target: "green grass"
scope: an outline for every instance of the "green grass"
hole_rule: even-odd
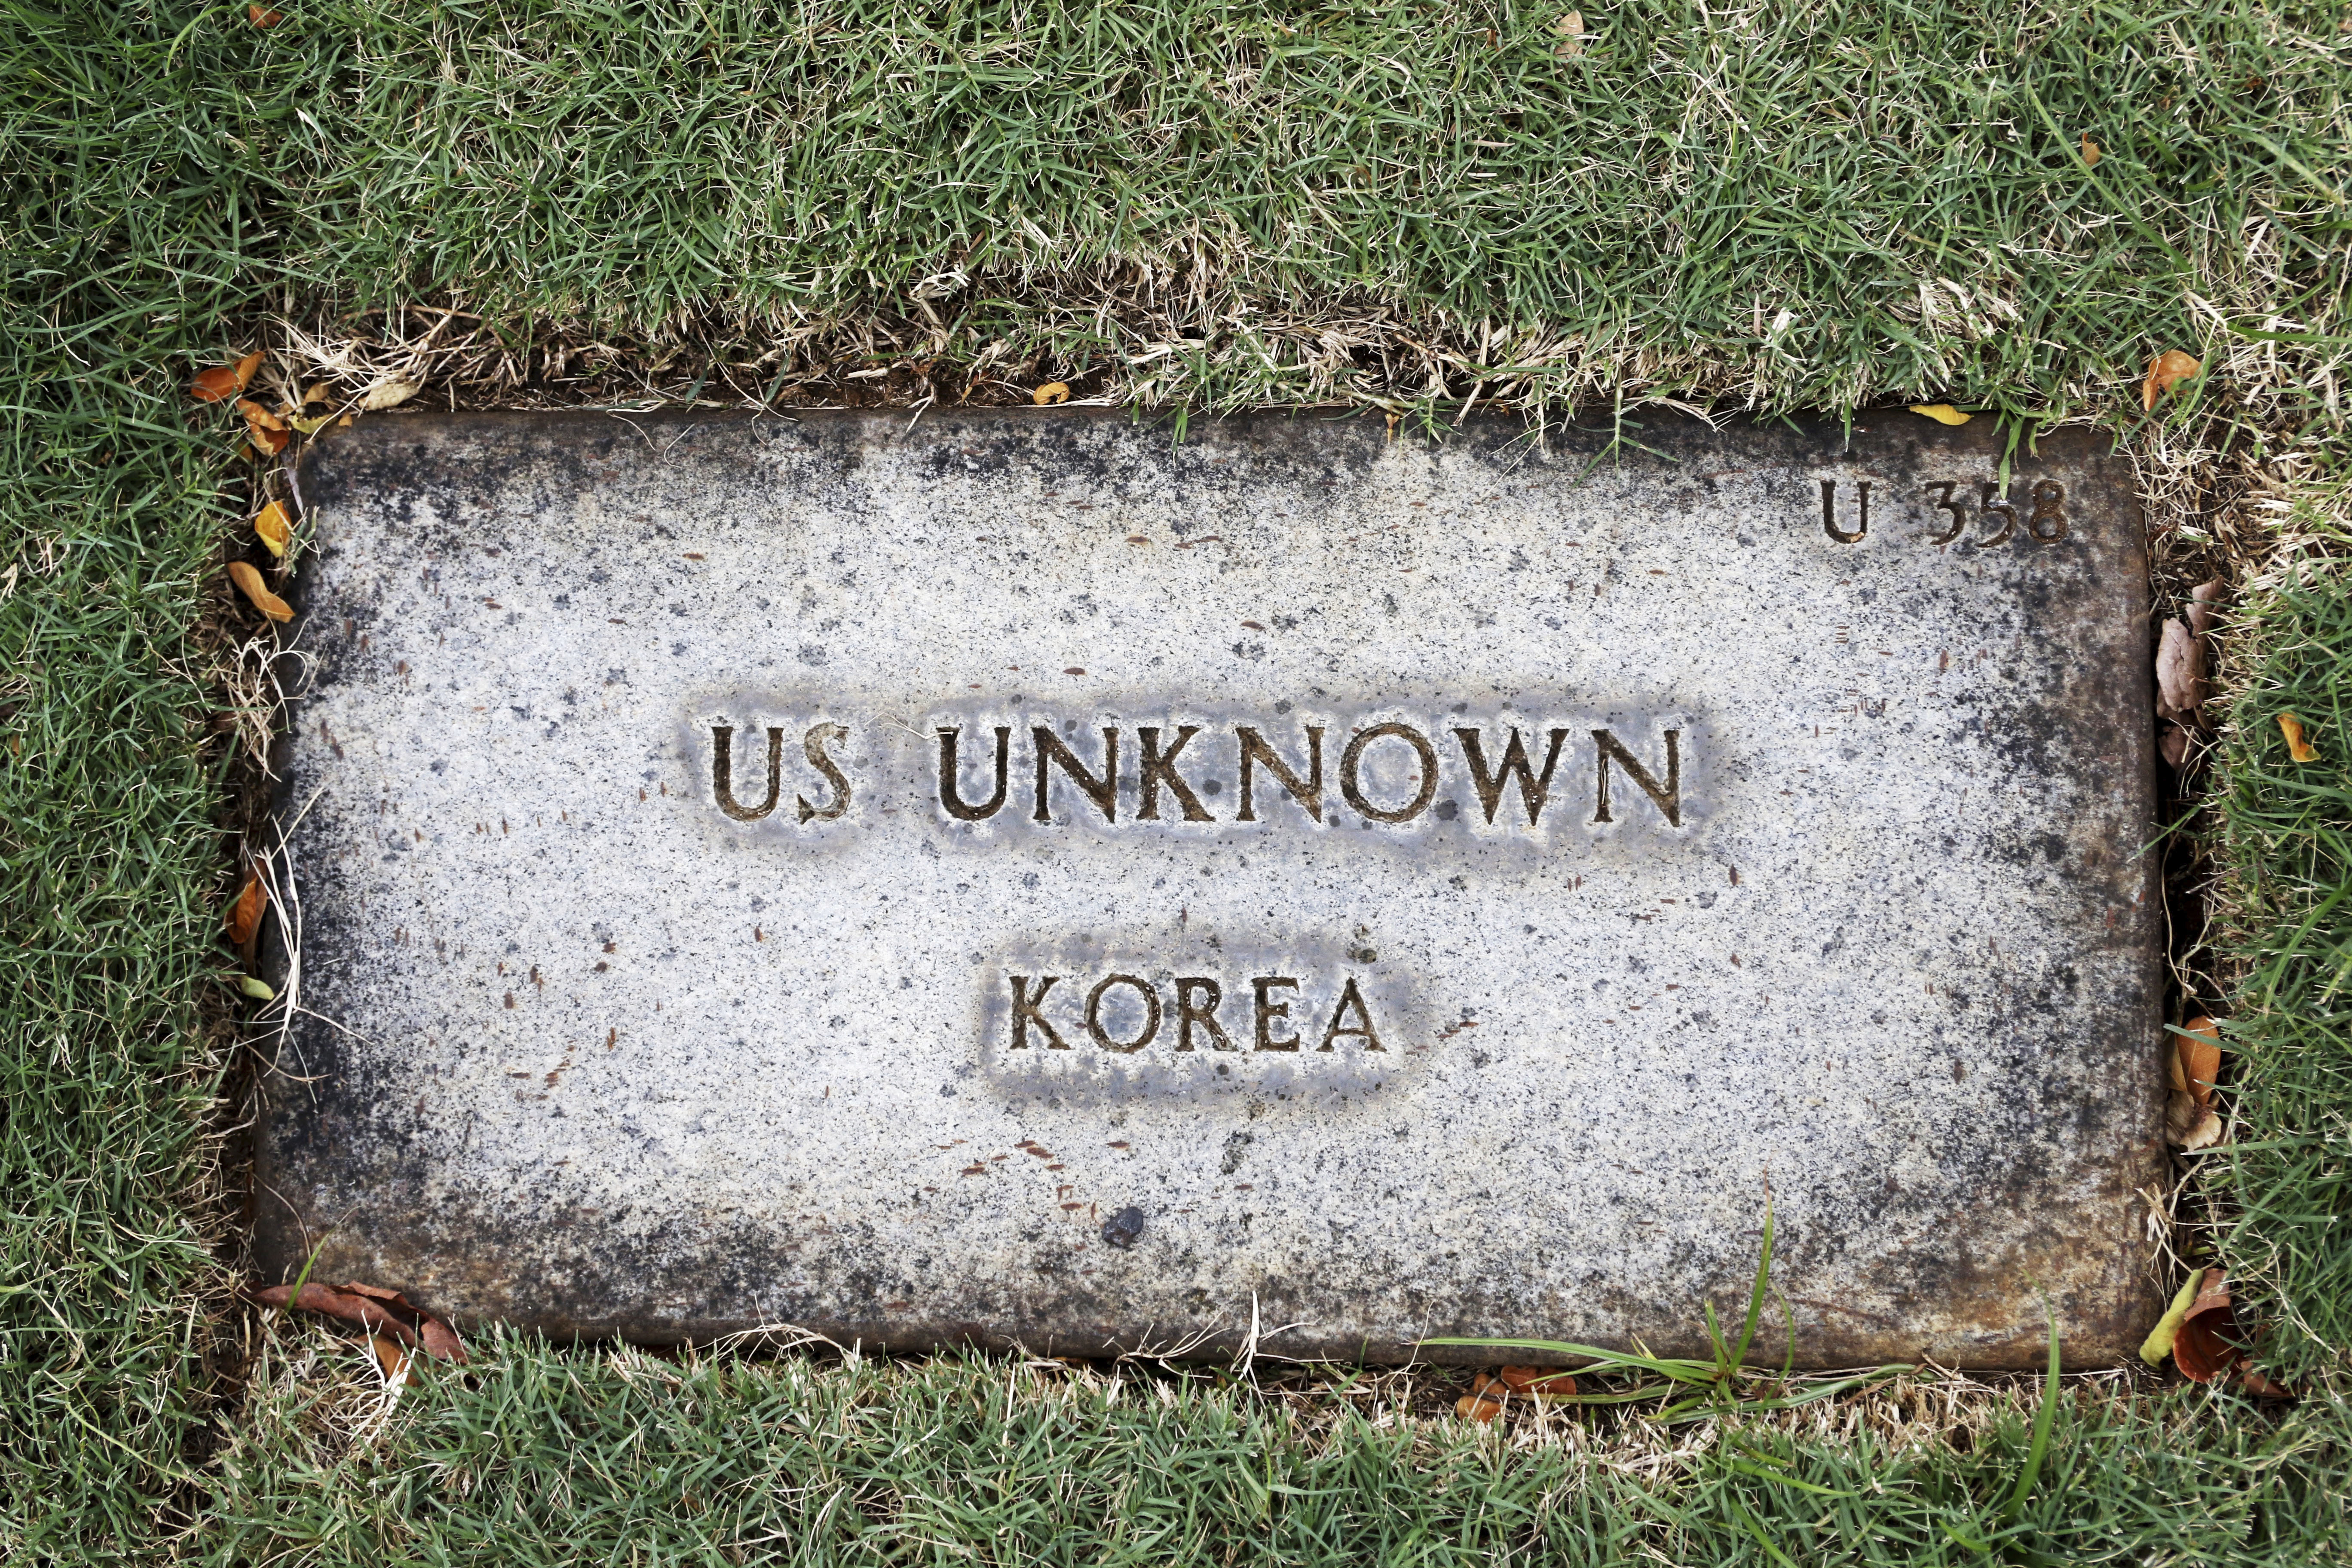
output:
[[[2352,592],[2336,577],[2291,583],[2250,606],[2258,662],[2232,704],[2233,737],[2228,760],[2227,848],[2237,879],[2237,955],[2247,972],[2225,1039],[2239,1057],[2235,1093],[2251,1133],[2222,1166],[2217,1186],[2238,1205],[2225,1250],[2263,1281],[2266,1315],[2278,1325],[2271,1352],[2280,1366],[2303,1374],[2341,1361],[2352,1339]],[[2275,718],[2284,711],[2304,720],[2321,754],[2316,762],[2294,763]]]
[[[2306,1564],[2341,1560],[2347,1525],[2341,1410],[2303,1410],[2271,1429],[2232,1402],[2059,1400],[2050,1460],[2010,1514],[2033,1443],[2031,1404],[2010,1407],[1957,1442],[1889,1440],[1887,1407],[1803,1431],[1728,1423],[1677,1454],[1599,1431],[1580,1451],[1556,1443],[1515,1450],[1462,1426],[1374,1425],[1360,1416],[1310,1430],[1294,1406],[1130,1368],[1122,1377],[940,1359],[919,1369],[710,1359],[673,1364],[641,1354],[569,1359],[501,1335],[464,1388],[436,1386],[381,1444],[338,1464],[296,1396],[256,1401],[268,1422],[226,1456],[215,1546],[220,1560],[522,1564],[558,1563],[1606,1563],[1977,1564],[2007,1561]]]
[[[1946,395],[1968,406],[2106,416],[2154,457],[2207,440],[2322,475],[2339,462],[2351,134],[2343,5],[1644,5],[1591,11],[1585,52],[1558,58],[1550,9],[1491,5],[1002,4],[310,5],[260,32],[241,6],[11,3],[0,38],[0,1554],[15,1561],[533,1558],[536,1533],[602,1560],[1097,1557],[1190,1541],[1215,1561],[1466,1555],[1505,1545],[1606,1561],[1647,1545],[1676,1561],[1963,1561],[1946,1525],[2013,1486],[2020,1434],[1886,1452],[1867,1433],[1750,1434],[1764,1459],[1717,1447],[1652,1479],[1539,1446],[1511,1453],[1432,1430],[1306,1432],[1244,1394],[998,1398],[1009,1372],[948,1363],[916,1373],[709,1362],[681,1369],[501,1341],[477,1376],[421,1391],[380,1441],[340,1453],[299,1378],[240,1391],[214,1375],[252,1328],[228,1311],[204,1119],[221,1071],[204,1024],[232,847],[225,837],[219,551],[246,499],[226,415],[189,410],[186,377],[265,325],[427,296],[478,314],[481,382],[542,384],[621,357],[674,396],[911,363],[952,397],[973,370],[1213,407],[1260,400],[1372,399],[1447,414],[1464,397],[1750,399],[1769,408]],[[2248,892],[2241,1119],[2223,1251],[2277,1310],[2284,1353],[2319,1393],[2275,1426],[2197,1396],[2063,1405],[2021,1547],[2059,1560],[2306,1562],[2341,1553],[2347,1280],[2343,963],[2345,586],[2328,574],[2263,609],[2267,662],[2242,700],[2223,817]],[[2332,718],[2321,794],[2263,735],[2267,682]],[[2143,428],[2135,389],[2147,355],[2177,345],[2214,370]],[[961,270],[932,300],[913,281]]]

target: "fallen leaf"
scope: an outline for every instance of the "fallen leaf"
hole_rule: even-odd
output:
[[[1969,414],[1959,410],[1948,403],[1943,404],[1908,405],[1908,411],[1928,417],[1947,426],[1957,426],[1967,424],[1973,416]]]
[[[290,531],[287,516],[281,504],[273,500],[254,518],[253,524],[256,534],[276,557],[281,560],[285,557],[290,542]]]
[[[273,1001],[277,997],[274,989],[259,979],[248,975],[239,979],[239,991],[247,997],[264,1002]]]
[[[200,374],[190,387],[190,395],[200,402],[217,402],[241,394],[250,383],[263,358],[259,350],[231,364],[213,367]]]
[[[337,416],[331,412],[316,416],[290,416],[286,422],[293,429],[306,436],[312,435],[334,421]],[[344,420],[348,424],[348,416]]]
[[[2198,375],[2201,370],[2201,362],[2179,350],[2167,350],[2151,361],[2143,386],[2143,405],[2145,410],[2152,410],[2158,398],[2182,381]]]
[[[2306,763],[2320,760],[2320,752],[2307,742],[2304,724],[2294,713],[2282,713],[2277,716],[2277,723],[2288,745],[2291,759],[2297,763]]]
[[[247,420],[249,438],[257,449],[268,456],[275,456],[283,450],[290,439],[283,421],[261,405],[250,399],[240,398],[236,406]]]
[[[2185,770],[2190,758],[2191,732],[2178,722],[2169,722],[2159,740],[2159,750],[2167,764],[2177,772]]]
[[[1526,1366],[1507,1365],[1499,1369],[1498,1381],[1512,1393],[1523,1395],[1573,1396],[1578,1391],[1573,1374],[1556,1369]]]
[[[2081,136],[2081,151],[2083,159],[2086,167],[2095,167],[2103,156],[2103,149],[2087,132]]]
[[[249,4],[247,9],[248,20],[257,29],[267,30],[279,25],[284,19],[281,14],[255,4]]]
[[[249,874],[241,890],[228,910],[225,921],[226,931],[233,945],[242,948],[252,939],[268,902],[267,887],[257,875]]]
[[[1576,58],[1582,52],[1585,31],[1585,24],[1580,13],[1572,10],[1563,14],[1553,25],[1553,30],[1563,41],[1556,47],[1554,53],[1559,58]]]
[[[2156,663],[2159,710],[2167,717],[2194,719],[2205,698],[2204,646],[2183,621],[2174,617],[2164,622]]]
[[[263,1307],[315,1310],[357,1324],[373,1335],[386,1335],[429,1356],[463,1364],[468,1360],[458,1336],[446,1324],[414,1306],[400,1292],[349,1282],[339,1288],[305,1281],[298,1298],[290,1286],[273,1286],[253,1292],[253,1301]]]
[[[422,384],[395,377],[373,384],[361,397],[358,406],[362,411],[374,412],[391,408],[404,403],[422,390]]]
[[[1492,1422],[1502,1414],[1503,1406],[1499,1402],[1471,1394],[1458,1399],[1455,1405],[1455,1413],[1459,1418],[1475,1423],[1483,1424]]]
[[[2176,1097],[2187,1100],[2192,1109],[2189,1125],[2187,1131],[2175,1140],[2183,1152],[2195,1152],[2214,1146],[2221,1141],[2225,1126],[2219,1113],[2210,1106],[2199,1103],[2192,1095]]]
[[[2210,629],[2215,615],[2215,606],[2224,592],[2225,584],[2220,578],[2196,585],[2190,592],[2190,602],[2187,609],[2187,617],[2191,631],[2202,637]]]
[[[2183,1033],[2173,1036],[2177,1068],[2176,1087],[2188,1092],[2201,1107],[2210,1106],[2221,1054],[2218,1030],[2210,1017],[2200,1015],[2181,1026]]]
[[[2209,1383],[2238,1362],[2242,1355],[2224,1268],[2215,1268],[2204,1271],[2196,1294],[2176,1327],[2173,1343],[2174,1361],[2183,1374],[2199,1383]]]
[[[2200,1268],[2192,1271],[2140,1347],[2139,1355],[2149,1366],[2156,1366],[2173,1352],[2178,1330],[2196,1299],[2206,1270]]]
[[[394,1341],[383,1335],[370,1335],[370,1346],[379,1368],[387,1384],[398,1380],[404,1386],[415,1386],[420,1380],[413,1365],[413,1356]]]
[[[1049,405],[1066,402],[1070,395],[1070,389],[1066,383],[1055,382],[1038,386],[1033,392],[1033,403],[1038,405]]]
[[[229,573],[235,584],[257,609],[271,620],[281,623],[290,621],[294,613],[284,601],[268,589],[259,572],[248,563],[240,561],[230,563]]]
[[[331,401],[330,388],[326,383],[314,383],[303,392],[301,401],[302,406],[323,405]]]

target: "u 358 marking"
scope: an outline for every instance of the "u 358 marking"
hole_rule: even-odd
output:
[[[2065,539],[2068,533],[2064,486],[2052,479],[2035,482],[2027,498],[2030,509],[2021,516],[2017,504],[1995,480],[1981,481],[1972,500],[1964,494],[1965,480],[1930,481],[1920,493],[1930,508],[1943,511],[1951,519],[1949,528],[1924,536],[1926,542],[1943,548],[1962,542],[1984,548],[1997,547],[2018,536],[2048,544]],[[1859,542],[1869,531],[1872,480],[1854,480],[1851,529],[1842,527],[1837,480],[1824,479],[1820,481],[1822,523],[1829,539],[1844,545]],[[1976,511],[1980,531],[1969,534],[1971,506]]]

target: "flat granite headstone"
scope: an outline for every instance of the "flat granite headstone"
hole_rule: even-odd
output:
[[[317,661],[280,757],[299,957],[278,966],[299,1005],[261,1127],[258,1257],[268,1274],[393,1286],[450,1320],[664,1342],[788,1323],[874,1348],[974,1342],[1075,1355],[1135,1348],[1402,1359],[1426,1335],[1505,1335],[1703,1351],[1702,1302],[1741,1304],[1773,1218],[1772,1360],[2032,1364],[2045,1353],[2047,1297],[2075,1363],[2122,1358],[2154,1316],[2140,1198],[2162,1158],[2147,569],[2129,468],[2088,432],[2046,436],[2002,478],[1993,420],[1953,431],[1900,412],[1839,425],[1550,431],[1473,418],[1436,445],[1360,418],[1248,416],[1174,432],[1120,415],[1027,410],[732,416],[384,416],[324,447],[303,479],[318,528],[296,644]]]

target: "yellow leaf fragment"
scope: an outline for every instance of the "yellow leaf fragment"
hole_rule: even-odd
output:
[[[1038,405],[1051,405],[1066,402],[1070,395],[1070,389],[1066,383],[1055,382],[1037,386],[1033,392],[1033,403]]]
[[[2179,350],[2167,350],[2151,361],[2143,385],[2143,410],[2152,410],[2159,397],[2168,393],[2182,381],[2197,376],[2201,372],[2201,363],[2194,357]]]
[[[331,412],[316,416],[289,416],[285,422],[290,428],[306,436],[310,436],[335,420],[335,416]],[[347,416],[343,423],[349,423]]]
[[[256,534],[276,557],[281,560],[285,557],[290,542],[289,521],[281,504],[272,500],[254,519],[253,525]]]
[[[2198,1269],[2192,1271],[2140,1348],[2139,1355],[2151,1367],[2160,1364],[2172,1352],[2178,1330],[2197,1298],[2206,1270]]]
[[[2103,156],[2103,148],[2087,133],[2084,133],[2081,139],[2081,152],[2085,167],[2095,167]]]
[[[259,572],[248,563],[240,561],[230,563],[229,572],[233,582],[257,609],[273,621],[283,623],[291,620],[293,614],[291,608],[268,588]]]
[[[1948,403],[1942,404],[1908,405],[1908,411],[1930,418],[1947,426],[1955,426],[1965,425],[1972,418],[1972,415],[1959,410]]]
[[[2277,723],[2288,745],[2291,759],[2297,763],[2307,763],[2320,760],[2320,752],[2307,742],[2304,723],[2294,713],[2282,713],[2277,716]]]

